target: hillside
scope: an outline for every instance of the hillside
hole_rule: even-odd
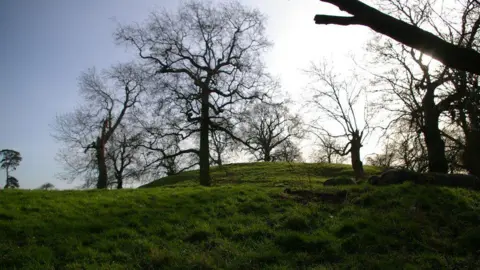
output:
[[[158,180],[141,189],[113,191],[39,191],[1,190],[0,198],[0,269],[296,269],[454,269],[474,269],[479,264],[480,238],[480,194],[469,190],[414,185],[410,183],[395,186],[375,187],[366,184],[357,186],[333,188],[323,188],[319,182],[326,177],[351,174],[348,167],[340,165],[300,164],[293,167],[287,164],[259,163],[227,165],[228,173],[216,167],[212,174],[217,185],[208,189],[194,184],[195,173],[191,172]],[[347,194],[344,201],[326,199],[321,194],[341,194]],[[283,193],[286,186],[295,191],[302,189],[307,191],[289,194]]]
[[[237,184],[245,184],[269,187],[274,186],[317,186],[327,179],[332,177],[347,176],[353,177],[354,173],[350,165],[336,164],[304,163],[270,162],[260,162],[256,163],[245,163],[225,165],[221,167],[215,166],[211,167],[211,177],[214,185]],[[198,171],[189,171],[173,176],[165,177],[152,182],[141,187],[154,187],[175,185],[176,186],[198,186]],[[371,166],[364,166],[366,176],[378,173],[378,169]]]

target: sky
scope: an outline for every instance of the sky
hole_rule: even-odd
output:
[[[132,58],[132,52],[114,43],[113,34],[118,25],[144,21],[152,11],[162,8],[174,10],[180,1],[154,0],[78,0],[74,1],[54,0],[1,0],[0,8],[0,149],[14,149],[21,153],[23,160],[17,170],[12,173],[19,181],[22,188],[36,188],[48,181],[60,189],[75,188],[79,183],[69,184],[54,177],[63,169],[55,159],[56,154],[61,146],[51,137],[56,115],[72,111],[80,101],[78,93],[78,78],[80,73],[94,66],[99,70],[120,62],[124,62]],[[342,14],[336,7],[314,0],[240,0],[243,4],[257,8],[267,16],[267,35],[275,45],[266,55],[266,61],[269,71],[280,78],[283,88],[298,102],[305,93],[306,79],[302,72],[309,64],[326,58],[333,60],[336,70],[347,70],[351,62],[345,60],[346,54],[363,54],[366,42],[372,35],[369,29],[359,26],[320,26],[314,24],[313,17],[320,13],[336,15]],[[376,146],[374,141],[362,149],[364,155],[371,153]],[[5,184],[4,171],[0,171],[0,188]],[[301,106],[297,105],[295,110],[300,110]]]

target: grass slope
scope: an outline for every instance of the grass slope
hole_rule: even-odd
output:
[[[332,177],[347,176],[353,177],[354,173],[350,165],[338,164],[310,163],[262,162],[252,163],[231,164],[220,167],[217,166],[211,167],[211,175],[214,185],[237,184],[246,184],[266,187],[275,186],[317,186],[327,179]],[[174,176],[164,177],[141,187],[155,187],[175,185],[176,186],[197,186],[199,181],[198,178],[198,171],[189,171]],[[378,173],[378,169],[371,166],[365,166],[365,172],[367,176]]]
[[[301,164],[287,176],[286,165],[272,164],[230,165],[231,170],[243,173],[243,178],[231,185],[217,170],[217,186],[208,189],[189,183],[189,176],[163,179],[150,185],[165,185],[162,187],[114,191],[40,191],[4,190],[0,191],[0,269],[296,269],[455,269],[477,269],[480,246],[480,194],[467,190],[413,185],[409,183],[395,186],[375,187],[365,185],[337,188],[322,188],[315,180],[306,186],[325,192],[344,190],[348,192],[347,202],[341,204],[325,203],[285,194],[279,184],[299,188],[304,185],[302,178],[314,178],[307,171],[321,170],[324,175],[351,174],[344,166]],[[288,179],[298,176],[298,182]]]

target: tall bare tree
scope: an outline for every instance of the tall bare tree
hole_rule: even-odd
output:
[[[480,175],[480,141],[480,74],[456,69],[452,71],[452,78],[451,82],[453,94],[449,97],[452,102],[445,109],[448,113],[450,119],[460,127],[463,132],[464,142],[464,146],[462,152],[462,162],[464,169],[480,178]],[[436,33],[444,39],[461,47],[471,49],[480,52],[480,4],[478,0],[464,0],[460,1],[455,1],[455,4],[448,8],[441,10],[438,15],[445,26],[436,28]],[[461,142],[457,139],[456,145],[461,145]]]
[[[463,145],[462,160],[465,169],[470,173],[480,178],[480,149],[480,82],[478,75],[471,74],[467,74],[463,72],[456,72],[453,82],[454,87],[457,92],[455,99],[447,110],[449,113],[449,117],[460,126],[463,132],[464,142],[458,138],[449,137],[458,145],[461,146]]]
[[[210,159],[209,148],[209,132],[211,125],[216,125],[216,129],[220,128],[215,119],[236,110],[238,103],[260,98],[264,95],[260,92],[268,81],[260,55],[271,45],[265,36],[264,16],[257,10],[248,8],[237,2],[227,2],[215,5],[211,2],[189,1],[183,3],[176,13],[162,12],[152,14],[145,24],[120,27],[116,34],[117,40],[133,47],[151,72],[163,78],[170,77],[169,82],[176,87],[171,87],[172,95],[186,115],[186,121],[199,125],[200,139],[198,152],[200,163],[200,183],[208,187],[211,183],[209,172]]]
[[[363,164],[361,160],[360,151],[367,136],[370,131],[370,127],[369,123],[372,118],[367,109],[368,107],[365,99],[363,104],[359,104],[360,98],[364,92],[364,90],[358,78],[353,73],[350,77],[342,78],[326,63],[324,62],[317,65],[313,65],[307,72],[311,77],[313,81],[311,85],[313,96],[309,102],[318,112],[322,117],[315,119],[313,124],[321,136],[325,136],[336,139],[342,139],[347,141],[343,147],[333,149],[335,153],[343,156],[350,155],[352,167],[355,173],[355,176],[358,180],[364,177]],[[341,131],[337,134],[326,129],[324,125],[320,123],[323,116],[329,120],[337,123]],[[363,114],[360,119],[359,114]]]
[[[443,108],[449,101],[449,99],[442,99],[438,101],[439,96],[446,90],[441,87],[448,80],[447,73],[448,69],[444,67],[439,70],[432,69],[423,59],[423,53],[416,53],[411,49],[399,44],[398,48],[388,41],[384,45],[372,47],[385,59],[398,62],[393,68],[382,74],[377,76],[377,87],[379,82],[383,82],[381,89],[385,92],[381,101],[379,101],[380,107],[396,115],[395,121],[402,119],[408,119],[410,125],[415,127],[418,131],[422,132],[428,151],[429,163],[429,170],[433,172],[439,172],[446,173],[448,170],[448,165],[445,153],[445,144],[442,138],[439,124],[440,118]],[[398,102],[403,105],[397,106]]]
[[[72,181],[77,177],[85,177],[86,186],[92,186],[94,182],[97,188],[103,189],[108,187],[108,174],[106,146],[110,141],[115,132],[128,113],[140,100],[141,96],[145,91],[148,78],[141,68],[133,63],[116,65],[109,70],[105,70],[99,74],[95,69],[91,69],[81,75],[79,80],[80,92],[84,100],[83,104],[76,108],[74,112],[58,116],[54,128],[54,138],[63,143],[68,150],[60,152],[59,159],[66,166],[67,176],[72,177]],[[97,173],[97,180],[92,180],[92,173]],[[94,150],[94,155],[90,154],[90,149]]]
[[[423,135],[428,152],[430,171],[447,173],[449,169],[445,146],[445,140],[442,136],[441,117],[447,111],[456,112],[454,103],[457,103],[456,108],[463,108],[459,110],[464,112],[463,106],[458,106],[460,100],[472,100],[471,96],[467,98],[466,91],[462,91],[461,88],[465,89],[466,83],[459,83],[460,76],[454,75],[459,73],[466,74],[466,72],[452,70],[445,66],[437,65],[426,59],[424,54],[406,46],[380,38],[370,44],[370,48],[378,55],[378,61],[383,64],[384,69],[391,67],[389,71],[377,76],[385,83],[383,88],[388,90],[388,93],[393,94],[396,98],[384,98],[382,106],[387,106],[390,111],[395,111],[399,119],[409,119],[411,125],[415,126]],[[420,27],[431,27],[437,35],[460,47],[472,48],[475,44],[477,30],[480,25],[480,12],[473,12],[474,4],[472,0],[465,0],[465,6],[459,5],[451,9],[442,5],[442,9],[448,10],[449,14],[459,14],[459,18],[454,21],[448,21],[446,16],[433,8],[433,1],[400,1],[393,0],[384,2],[385,7],[389,9],[390,13],[409,21],[412,25]],[[394,110],[391,106],[397,102],[404,104]]]

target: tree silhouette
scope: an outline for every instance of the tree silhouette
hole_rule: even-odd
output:
[[[171,103],[175,103],[190,125],[196,125],[200,136],[199,148],[185,149],[173,155],[195,153],[199,154],[200,176],[200,183],[208,187],[211,183],[209,172],[210,161],[209,134],[212,126],[221,131],[224,120],[223,116],[235,114],[239,108],[239,104],[263,98],[262,90],[270,83],[260,55],[271,45],[265,36],[264,16],[257,10],[247,8],[237,2],[226,2],[221,4],[199,1],[189,1],[182,4],[177,13],[154,13],[144,25],[136,24],[120,28],[116,34],[117,40],[133,46],[144,63],[158,79],[163,81],[166,89],[162,94],[170,98]]]
[[[352,167],[354,171],[357,180],[364,177],[363,163],[361,162],[360,150],[363,146],[364,141],[367,137],[370,131],[369,123],[372,117],[368,112],[368,108],[367,104],[363,104],[363,111],[361,111],[360,97],[364,90],[355,74],[346,78],[337,73],[327,64],[324,62],[317,65],[313,65],[307,72],[313,80],[311,88],[313,95],[309,103],[315,108],[319,110],[321,114],[330,120],[335,122],[342,129],[338,134],[334,134],[319,123],[321,117],[314,121],[317,125],[312,125],[321,135],[335,139],[343,139],[347,141],[343,147],[332,149],[337,154],[343,156],[350,155]],[[363,119],[360,118],[360,113],[363,113]]]
[[[60,160],[70,173],[68,178],[73,179],[86,174],[97,174],[97,181],[89,181],[93,178],[88,176],[87,186],[95,186],[100,189],[107,188],[109,179],[107,161],[109,160],[106,146],[115,147],[115,144],[110,143],[114,135],[119,129],[120,124],[126,120],[127,116],[140,101],[142,95],[145,91],[148,79],[141,67],[137,66],[133,63],[115,65],[111,69],[98,73],[93,68],[82,74],[79,80],[80,92],[84,99],[84,103],[73,112],[58,116],[56,121],[54,138],[66,145],[66,151],[61,153]]]
[[[12,189],[15,188],[19,188],[19,182],[15,177],[11,176],[9,176],[6,181],[5,189],[12,188]]]
[[[273,161],[272,156],[273,151],[292,138],[302,138],[304,134],[300,117],[290,112],[286,104],[276,103],[259,103],[239,116],[239,135],[236,136],[242,141],[248,151],[259,161]]]
[[[448,150],[446,146],[447,140],[463,149],[464,158],[462,163],[470,173],[480,175],[477,164],[480,160],[479,147],[480,137],[474,126],[479,126],[478,115],[478,75],[458,70],[433,62],[423,53],[390,39],[379,36],[369,43],[369,51],[375,52],[375,65],[381,64],[381,71],[376,75],[375,84],[384,94],[378,104],[395,117],[391,123],[401,120],[407,120],[414,129],[421,133],[427,150],[430,171],[446,173],[452,168],[451,162],[459,163],[458,157],[459,149],[455,150],[449,145]],[[413,25],[419,27],[429,27],[434,29],[436,35],[459,47],[479,49],[480,41],[477,34],[480,26],[480,10],[475,2],[471,0],[464,0],[452,7],[442,3],[437,7],[432,0],[415,1],[415,9],[408,1],[386,0],[381,4],[393,15],[409,22]],[[460,138],[462,134],[453,137],[443,131],[444,126],[458,125],[463,131],[465,139]],[[451,117],[451,123],[447,123],[447,117]],[[459,14],[459,16],[449,16],[449,14]]]
[[[56,187],[52,184],[47,182],[48,183],[46,183],[42,185],[37,189],[41,190],[54,190],[55,188]]]
[[[0,151],[0,167],[1,169],[5,169],[6,173],[6,177],[7,185],[10,177],[9,174],[10,171],[16,170],[22,160],[21,154],[18,152],[14,150],[6,149],[4,149]],[[18,181],[14,178],[17,184],[18,186]]]
[[[281,162],[303,162],[302,154],[299,147],[292,141],[292,140],[288,139],[284,141],[272,152],[272,161]]]
[[[312,154],[311,158],[312,158],[314,162],[327,163],[331,164],[332,163],[343,163],[347,157],[339,155],[335,149],[342,149],[338,138],[331,137],[324,134],[317,134],[313,129],[309,132],[316,137],[317,141],[315,144],[316,148]]]

